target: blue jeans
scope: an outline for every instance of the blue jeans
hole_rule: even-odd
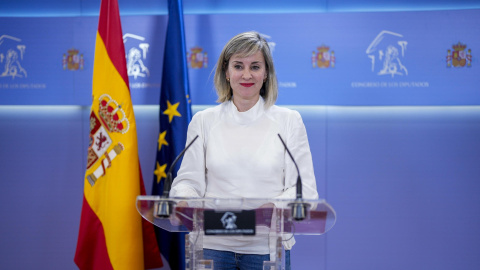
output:
[[[263,270],[263,261],[270,261],[270,255],[268,254],[261,255],[257,254],[241,254],[228,251],[223,251],[208,249],[203,249],[203,256],[205,260],[214,260],[214,270]],[[290,251],[288,250],[285,252],[286,270],[290,270]]]

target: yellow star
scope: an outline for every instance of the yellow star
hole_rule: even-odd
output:
[[[155,169],[154,173],[157,177],[157,184],[160,183],[160,182],[162,178],[166,178],[166,175],[165,170],[167,166],[167,164],[160,166],[158,162],[156,164],[156,171]]]
[[[165,140],[166,132],[168,131],[165,131],[159,134],[158,143],[158,151],[160,151],[162,146],[163,145],[164,145],[168,146],[168,142]]]
[[[168,100],[167,103],[167,109],[162,113],[169,116],[169,122],[170,124],[174,116],[178,116],[181,117],[181,115],[177,110],[178,107],[180,102],[176,103],[172,105]]]

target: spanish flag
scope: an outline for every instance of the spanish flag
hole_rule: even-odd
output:
[[[136,196],[146,194],[139,164],[136,125],[130,94],[119,10],[117,0],[101,0],[99,22],[95,50],[92,103],[90,117],[90,139],[88,151],[86,175],[84,181],[84,194],[77,248],[74,261],[80,269],[122,269],[135,270],[157,268],[162,266],[161,258],[152,224],[142,219],[136,209]]]

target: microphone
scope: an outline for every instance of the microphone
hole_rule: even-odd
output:
[[[299,169],[297,164],[286,144],[283,140],[280,134],[277,134],[285,148],[287,152],[295,166],[297,170],[297,174],[296,191],[296,198],[294,202],[287,205],[291,207],[291,210],[293,219],[299,221],[306,219],[308,203],[303,202],[302,186],[302,182]]]
[[[169,194],[173,180],[172,173],[173,169],[180,158],[184,155],[187,150],[195,141],[200,135],[196,135],[196,136],[182,151],[175,159],[170,166],[164,184],[162,198],[169,199]],[[167,218],[172,214],[173,207],[176,203],[171,200],[162,200],[157,203],[155,213],[155,217]]]
[[[199,136],[198,134],[185,148],[176,158],[172,163],[170,167],[168,173],[167,171],[167,176],[164,185],[163,192],[163,196],[167,198],[169,197],[169,193],[171,189],[172,181],[173,183],[172,175],[172,171],[176,164],[179,160],[184,155],[187,150],[195,141]]]

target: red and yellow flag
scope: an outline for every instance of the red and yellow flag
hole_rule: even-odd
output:
[[[92,103],[90,118],[90,141],[84,187],[84,195],[77,248],[74,260],[80,269],[145,269],[162,267],[162,263],[153,228],[151,224],[142,219],[136,209],[136,197],[145,193],[139,162],[135,119],[130,95],[121,25],[117,0],[102,0],[101,5],[95,51]]]

